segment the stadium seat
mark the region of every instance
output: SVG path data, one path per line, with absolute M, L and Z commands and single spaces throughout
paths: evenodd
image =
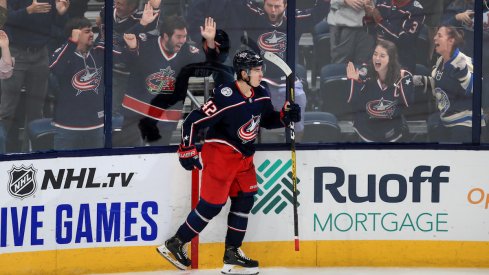
M 349 87 L 350 83 L 346 77 L 346 68 L 345 64 L 328 64 L 321 69 L 321 79 L 319 95 L 320 106 L 319 110 L 322 111 L 331 113 L 336 116 L 340 120 L 351 120 L 352 110 L 351 105 L 347 102 L 349 95 Z
M 56 132 L 56 127 L 52 125 L 52 118 L 45 118 L 32 121 L 28 124 L 28 135 L 30 143 L 30 151 L 42 151 L 53 150 L 53 142 L 54 136 Z M 112 124 L 113 134 L 119 134 L 121 130 L 123 121 L 123 116 L 118 114 L 114 114 L 112 118 Z
M 311 73 L 311 84 L 314 88 L 316 85 L 316 81 L 322 67 L 326 65 L 331 63 L 330 44 L 330 32 L 326 33 L 318 34 L 313 35 L 313 61 Z
M 302 143 L 313 142 L 327 143 L 336 142 L 340 142 L 340 128 L 337 122 L 336 118 L 333 114 L 325 112 L 306 112 L 304 119 L 304 135 L 301 141 Z

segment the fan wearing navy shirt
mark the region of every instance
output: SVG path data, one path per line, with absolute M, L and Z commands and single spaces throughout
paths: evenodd
M 124 39 L 127 45 L 121 56 L 126 60 L 131 73 L 127 89 L 122 102 L 124 121 L 121 135 L 114 142 L 114 146 L 143 146 L 145 141 L 151 145 L 168 145 L 178 122 L 182 117 L 183 101 L 174 99 L 179 96 L 174 91 L 176 78 L 183 66 L 205 60 L 203 55 L 199 49 L 187 43 L 187 24 L 181 16 L 170 16 L 165 18 L 163 24 L 159 25 L 161 36 L 124 34 Z M 204 26 L 201 27 L 201 34 L 204 39 L 204 50 L 208 60 L 216 59 L 218 50 L 215 43 L 216 25 L 215 21 L 210 17 L 205 19 Z M 154 17 L 153 10 L 145 9 L 143 16 Z
M 379 40 L 373 54 L 372 59 L 367 66 L 367 73 L 362 76 L 360 71 L 354 67 L 353 63 L 349 62 L 347 68 L 347 75 L 351 82 L 350 96 L 348 102 L 352 104 L 355 113 L 354 122 L 354 129 L 362 141 L 369 142 L 396 142 L 401 141 L 407 126 L 403 117 L 403 113 L 409 106 L 413 100 L 414 93 L 413 78 L 410 72 L 401 69 L 398 59 L 396 46 L 392 42 L 384 40 Z
M 366 21 L 374 21 L 375 29 L 378 40 L 383 39 L 391 41 L 397 46 L 399 54 L 399 60 L 402 66 L 413 73 L 416 66 L 416 42 L 425 19 L 422 5 L 417 0 L 378 0 L 374 6 L 373 1 L 368 1 L 365 7 L 367 16 Z
M 231 208 L 228 218 L 228 228 L 225 243 L 223 274 L 236 274 L 235 265 L 247 269 L 248 274 L 258 274 L 258 262 L 247 258 L 240 248 L 246 232 L 248 217 L 254 202 L 253 196 L 258 190 L 255 168 L 253 162 L 253 156 L 255 149 L 253 144 L 259 132 L 260 127 L 271 128 L 279 128 L 300 120 L 300 105 L 286 103 L 281 111 L 274 111 L 268 91 L 260 83 L 263 77 L 262 67 L 263 61 L 260 55 L 245 49 L 234 56 L 233 65 L 237 75 L 237 81 L 215 88 L 214 94 L 200 109 L 192 111 L 184 122 L 182 129 L 182 139 L 178 152 L 181 164 L 186 169 L 202 168 L 197 151 L 194 144 L 197 132 L 205 127 L 209 127 L 202 149 L 202 158 L 204 166 L 202 174 L 201 196 L 197 207 L 192 211 L 173 237 L 157 248 L 158 252 L 178 268 L 183 270 L 192 264 L 186 253 L 185 244 L 202 231 L 213 217 L 219 213 L 230 196 Z
M 104 49 L 103 43 L 93 47 L 94 36 L 91 26 L 91 22 L 85 18 L 76 18 L 68 23 L 67 30 L 72 35 L 67 43 L 54 52 L 50 68 L 60 88 L 56 98 L 54 113 L 53 124 L 58 129 L 54 138 L 54 149 L 72 149 L 101 148 L 104 144 L 104 135 L 103 131 L 104 121 L 104 92 L 103 79 Z

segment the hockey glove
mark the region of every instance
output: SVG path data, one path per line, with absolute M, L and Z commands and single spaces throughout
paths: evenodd
M 297 122 L 301 121 L 301 109 L 299 105 L 295 103 L 290 103 L 287 101 L 284 105 L 280 113 L 281 120 L 282 120 L 285 125 L 289 125 L 292 122 Z
M 141 119 L 138 125 L 143 139 L 149 142 L 158 141 L 161 137 L 160 133 L 159 135 L 159 130 L 157 126 L 157 121 L 153 119 L 146 117 L 142 119 Z
M 179 145 L 179 148 L 177 152 L 179 156 L 179 159 L 180 163 L 184 169 L 191 171 L 195 168 L 200 169 L 198 170 L 203 169 L 199 159 L 199 155 L 197 150 L 195 146 L 193 145 L 186 147 Z

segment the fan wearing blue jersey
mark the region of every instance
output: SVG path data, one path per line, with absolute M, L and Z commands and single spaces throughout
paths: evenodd
M 431 141 L 450 142 L 471 142 L 472 138 L 472 112 L 473 78 L 473 67 L 471 58 L 461 52 L 459 48 L 463 43 L 463 32 L 452 26 L 445 25 L 440 27 L 434 38 L 435 51 L 440 55 L 433 69 L 431 76 L 427 77 L 417 75 L 414 79 L 416 85 L 425 85 L 431 88 L 439 113 L 429 119 L 429 133 Z M 481 120 L 481 126 L 485 126 L 485 121 Z
M 354 115 L 354 129 L 362 141 L 369 142 L 397 142 L 402 140 L 403 134 L 407 128 L 403 113 L 412 101 L 414 93 L 413 82 L 411 73 L 405 70 L 402 70 L 398 60 L 397 48 L 392 42 L 384 40 L 379 40 L 376 47 L 371 60 L 365 69 L 368 71 L 357 70 L 351 61 L 347 67 L 347 75 L 351 82 L 350 96 L 348 102 L 353 105 Z
M 173 237 L 157 248 L 158 252 L 178 268 L 184 270 L 192 264 L 187 255 L 185 244 L 202 231 L 213 217 L 219 213 L 230 197 L 231 207 L 228 216 L 228 228 L 225 242 L 224 265 L 221 271 L 225 274 L 258 274 L 258 261 L 247 258 L 240 248 L 246 232 L 249 214 L 254 204 L 253 196 L 258 190 L 255 167 L 253 163 L 253 157 L 255 150 L 253 143 L 258 135 L 260 127 L 270 128 L 278 128 L 300 121 L 300 106 L 286 102 L 281 111 L 274 111 L 268 91 L 260 84 L 263 78 L 262 59 L 257 53 L 247 50 L 236 53 L 233 62 L 233 66 L 237 75 L 237 81 L 216 87 L 213 95 L 200 109 L 192 111 L 185 120 L 182 129 L 182 139 L 178 151 L 181 165 L 187 170 L 202 169 L 198 153 L 194 144 L 199 129 L 209 127 L 202 150 L 203 169 L 202 173 L 201 196 L 196 208 L 192 211 Z
M 104 84 L 103 72 L 104 54 L 104 46 L 102 42 L 94 45 L 94 35 L 90 21 L 86 18 L 75 18 L 67 24 L 66 31 L 71 34 L 68 42 L 54 52 L 51 63 L 49 67 L 59 88 L 55 101 L 53 123 L 56 128 L 56 134 L 54 138 L 54 149 L 64 150 L 71 149 L 101 148 L 104 144 Z
M 164 23 L 159 25 L 160 36 L 156 36 L 144 34 L 125 34 L 124 39 L 127 46 L 122 53 L 122 58 L 126 60 L 131 72 L 130 79 L 122 102 L 124 121 L 122 127 L 122 134 L 114 139 L 114 145 L 123 147 L 150 145 L 167 145 L 171 142 L 172 133 L 177 127 L 178 121 L 182 118 L 183 99 L 180 95 L 174 92 L 176 78 L 183 67 L 189 64 L 207 60 L 216 60 L 220 47 L 215 43 L 216 23 L 211 17 L 205 19 L 204 24 L 201 28 L 201 34 L 204 39 L 203 46 L 205 55 L 197 48 L 187 43 L 187 25 L 183 18 L 178 16 L 171 16 L 164 19 Z M 143 18 L 150 17 L 153 21 L 155 18 L 151 6 L 147 4 Z

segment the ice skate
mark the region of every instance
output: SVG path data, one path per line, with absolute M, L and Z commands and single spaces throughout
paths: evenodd
M 226 246 L 223 260 L 224 264 L 223 268 L 221 269 L 221 273 L 226 274 L 259 274 L 258 262 L 247 257 L 245 255 L 242 250 L 238 247 L 230 246 Z
M 187 251 L 185 245 L 177 236 L 173 236 L 173 237 L 169 239 L 162 245 L 156 248 L 157 252 L 161 255 L 176 267 L 181 270 L 185 270 L 191 265 L 191 261 L 187 255 Z

